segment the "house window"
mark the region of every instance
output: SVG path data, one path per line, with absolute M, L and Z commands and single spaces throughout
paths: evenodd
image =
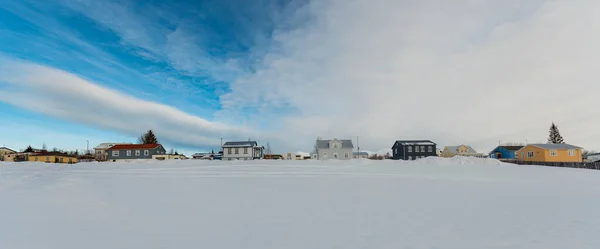
M 50 162 L 50 157 L 46 157 L 46 162 Z
M 63 157 L 59 158 L 59 162 L 62 163 L 63 163 L 63 158 L 61 158 Z
M 347 151 L 345 154 L 345 158 L 349 158 L 349 153 Z
M 248 154 L 248 148 L 244 148 L 244 154 Z
M 323 152 L 323 159 L 326 159 L 328 157 L 328 153 L 327 152 Z
M 575 150 L 572 150 L 572 149 L 568 151 L 569 156 L 575 156 Z
M 553 156 L 557 156 L 557 150 L 550 150 L 550 155 Z
M 239 149 L 237 148 L 234 149 L 235 153 L 235 154 L 239 154 Z
M 112 152 L 112 156 L 116 156 L 114 157 L 119 156 L 119 151 L 117 150 L 113 151 Z
M 38 161 L 38 157 L 35 157 L 35 161 Z
M 230 148 L 227 149 L 227 154 L 232 154 L 232 149 Z
M 433 147 L 432 146 L 428 146 L 428 152 L 431 152 L 429 153 L 433 152 Z
M 144 150 L 144 156 L 148 156 L 149 154 L 149 150 Z
M 412 146 L 408 146 L 407 149 L 408 147 L 408 152 L 412 152 Z
M 534 152 L 532 151 L 528 152 L 527 153 L 528 158 L 533 158 L 534 156 Z
M 140 150 L 136 150 L 135 152 L 135 156 L 140 156 Z
M 421 146 L 421 152 L 425 152 L 425 146 Z
M 397 148 L 394 149 L 394 154 L 398 154 Z
M 415 152 L 420 152 L 419 147 L 420 146 L 415 146 Z
M 131 155 L 131 150 L 128 150 L 126 153 L 129 158 Z
M 333 153 L 333 157 L 334 159 L 338 159 L 338 153 Z
M 518 158 L 518 152 L 514 152 L 514 157 L 517 158 Z
M 525 158 L 525 153 L 523 151 L 521 154 L 521 158 Z

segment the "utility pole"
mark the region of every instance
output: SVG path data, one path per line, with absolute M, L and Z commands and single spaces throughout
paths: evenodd
M 357 153 L 358 151 L 357 156 L 361 157 L 360 156 L 360 147 L 359 142 L 359 138 L 357 135 Z
M 86 154 L 89 154 L 90 153 L 89 148 L 89 140 L 86 140 L 87 145 L 86 148 Z

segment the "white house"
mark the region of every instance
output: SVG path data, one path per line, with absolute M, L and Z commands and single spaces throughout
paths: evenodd
M 257 141 L 232 141 L 230 142 L 226 142 L 223 146 L 223 156 L 222 160 L 248 160 L 261 159 L 263 156 L 264 146 L 258 146 Z
M 336 139 L 328 140 L 322 140 L 318 139 L 315 144 L 314 152 L 312 154 L 312 159 L 327 160 L 332 159 L 347 160 L 352 159 L 353 155 L 353 145 L 351 140 L 340 140 Z

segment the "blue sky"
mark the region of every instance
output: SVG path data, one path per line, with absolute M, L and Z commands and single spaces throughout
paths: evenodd
M 600 121 L 600 112 L 590 107 L 600 103 L 594 94 L 600 87 L 595 83 L 597 58 L 597 16 L 593 11 L 599 3 L 561 0 L 501 1 L 496 0 L 437 2 L 401 0 L 316 0 L 146 1 L 109 0 L 0 1 L 0 124 L 12 131 L 0 137 L 0 145 L 20 149 L 29 144 L 70 149 L 84 149 L 88 139 L 92 146 L 104 142 L 133 142 L 146 129 L 154 129 L 165 146 L 189 153 L 217 148 L 221 140 L 255 139 L 264 144 L 268 141 L 277 152 L 310 151 L 315 138 L 361 138 L 361 148 L 376 151 L 389 148 L 395 139 L 431 139 L 442 145 L 468 144 L 480 151 L 490 150 L 500 142 L 544 142 L 551 122 L 557 123 L 567 142 L 590 149 L 600 149 L 600 132 L 595 128 Z

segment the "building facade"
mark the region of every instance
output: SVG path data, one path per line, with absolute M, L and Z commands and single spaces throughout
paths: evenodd
M 517 160 L 521 161 L 540 162 L 582 162 L 582 149 L 583 148 L 567 144 L 529 144 L 517 151 Z
M 341 140 L 337 139 L 327 140 L 322 140 L 318 139 L 315 144 L 314 150 L 312 154 L 312 159 L 323 160 L 348 160 L 352 159 L 353 155 L 353 145 L 352 140 Z
M 522 149 L 525 146 L 498 146 L 488 154 L 490 158 L 503 159 L 515 159 L 517 158 L 518 150 Z
M 110 161 L 126 160 L 147 159 L 152 159 L 154 155 L 165 155 L 166 151 L 161 144 L 122 144 L 118 145 L 114 145 L 106 150 L 107 154 L 107 160 Z
M 231 141 L 225 143 L 222 148 L 223 150 L 223 155 L 222 160 L 251 160 L 262 159 L 264 154 L 264 147 L 258 145 L 257 141 Z
M 78 158 L 76 156 L 70 155 L 64 153 L 56 152 L 43 152 L 41 153 L 33 153 L 29 155 L 28 154 L 27 160 L 31 162 L 57 163 L 68 164 L 73 164 L 78 162 Z
M 481 153 L 478 153 L 471 147 L 467 145 L 459 145 L 457 146 L 446 146 L 442 152 L 442 157 L 444 157 L 448 158 L 456 156 L 473 157 L 486 157 L 488 156 Z
M 11 160 L 17 152 L 13 150 L 6 147 L 0 147 L 0 161 L 13 161 L 15 160 Z
M 414 160 L 427 157 L 437 157 L 437 144 L 429 140 L 397 140 L 392 147 L 392 159 L 397 160 Z
M 108 160 L 108 155 L 107 150 L 112 147 L 116 145 L 130 144 L 132 143 L 102 143 L 95 147 L 94 148 L 94 156 L 97 161 L 104 161 Z

